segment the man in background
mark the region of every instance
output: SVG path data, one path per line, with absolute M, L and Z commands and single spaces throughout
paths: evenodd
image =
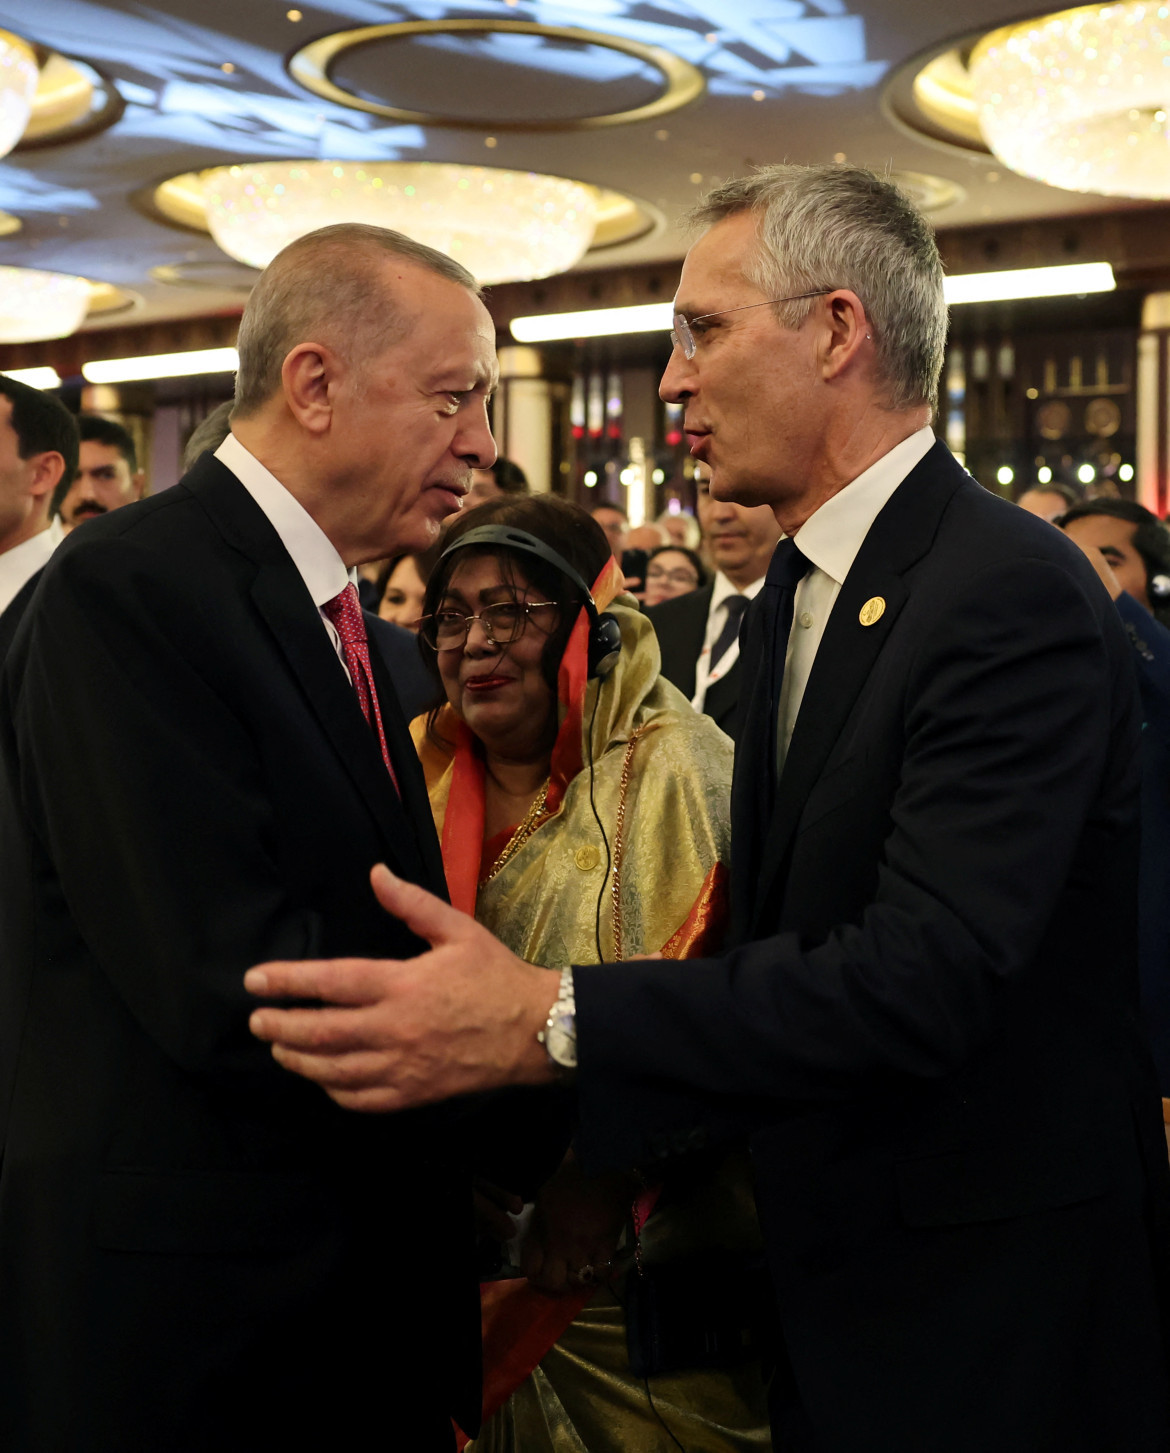
M 620 565 L 624 551 L 627 547 L 629 528 L 628 517 L 625 510 L 619 504 L 605 503 L 595 507 L 591 511 L 592 518 L 601 526 L 610 544 L 612 554 Z
M 0 658 L 1 662 L 44 565 L 62 539 L 61 523 L 52 516 L 52 501 L 57 490 L 68 487 L 78 462 L 78 437 L 75 419 L 58 399 L 0 373 Z
M 1165 620 L 1170 600 L 1170 529 L 1150 511 L 1136 502 L 1105 498 L 1079 503 L 1054 522 L 1084 551 L 1101 578 L 1121 618 L 1128 637 L 1142 704 L 1141 858 L 1139 872 L 1139 967 L 1143 1017 L 1163 1097 L 1163 1112 L 1170 1138 L 1170 631 L 1153 612 L 1158 609 Z
M 60 516 L 66 533 L 85 520 L 98 517 L 143 497 L 146 484 L 146 474 L 139 469 L 135 444 L 129 431 L 118 422 L 98 415 L 82 414 L 77 419 L 80 443 L 78 468 L 72 481 L 60 485 L 54 495 L 53 513 Z
M 747 605 L 759 592 L 781 530 L 768 506 L 748 506 L 712 497 L 707 473 L 698 479 L 697 509 L 706 549 L 716 571 L 710 586 L 653 607 L 646 613 L 656 628 L 662 653 L 662 674 L 690 698 L 695 709 L 706 713 L 730 736 L 737 737 L 740 698 L 739 629 Z
M 1170 624 L 1170 528 L 1143 505 L 1131 500 L 1097 498 L 1075 504 L 1055 520 L 1062 530 L 1081 547 L 1097 550 L 1106 562 L 1125 596 L 1166 624 Z M 1119 607 L 1127 620 L 1125 600 L 1117 596 Z M 1134 625 L 1141 625 L 1141 617 L 1134 617 Z
M 1037 484 L 1022 491 L 1015 500 L 1016 504 L 1024 510 L 1050 522 L 1054 521 L 1077 503 L 1080 497 L 1075 491 L 1061 484 L 1051 482 L 1047 484 Z

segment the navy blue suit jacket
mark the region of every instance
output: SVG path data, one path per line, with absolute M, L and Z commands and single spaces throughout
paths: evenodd
M 1170 1099 L 1170 632 L 1124 591 L 1116 604 L 1129 637 L 1142 705 L 1142 840 L 1139 909 L 1142 1006 L 1163 1096 Z
M 733 946 L 721 959 L 583 967 L 577 974 L 582 1154 L 590 1164 L 653 1164 L 747 1130 L 784 1343 L 775 1401 L 777 1443 L 832 1453 L 1100 1452 L 1106 1446 L 1162 1453 L 1169 1437 L 1157 1291 L 1164 1270 L 1169 1183 L 1156 1084 L 1137 1016 L 1138 700 L 1124 631 L 1089 562 L 1058 532 L 982 490 L 938 443 L 895 492 L 869 531 L 829 618 L 803 700 L 770 819 L 754 852 L 739 836 L 762 786 L 737 768 L 732 813 Z M 741 662 L 751 691 L 761 660 L 760 605 L 748 609 Z

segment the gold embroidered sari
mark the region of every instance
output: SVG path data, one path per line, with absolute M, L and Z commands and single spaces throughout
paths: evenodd
M 550 967 L 597 961 L 597 938 L 605 962 L 661 950 L 667 958 L 692 956 L 717 948 L 725 923 L 732 742 L 659 674 L 660 656 L 652 626 L 628 599 L 613 601 L 621 576 L 608 567 L 593 590 L 599 609 L 610 609 L 621 625 L 622 649 L 615 670 L 601 681 L 586 680 L 584 611 L 566 649 L 558 684 L 561 725 L 552 759 L 548 800 L 534 831 L 490 879 L 483 881 L 483 761 L 473 737 L 445 706 L 429 735 L 425 717 L 412 724 L 441 840 L 452 902 L 473 914 L 522 958 Z M 553 1300 L 516 1281 L 484 1287 L 485 1424 L 468 1453 L 648 1453 L 672 1445 L 660 1417 L 690 1453 L 730 1453 L 770 1447 L 764 1390 L 756 1364 L 731 1371 L 700 1370 L 650 1379 L 653 1409 L 644 1383 L 629 1371 L 620 1286 Z M 745 1174 L 721 1180 L 699 1219 L 716 1217 L 720 1245 L 755 1245 L 758 1229 Z M 649 1258 L 654 1247 L 694 1238 L 695 1214 L 665 1205 L 651 1217 L 641 1240 Z

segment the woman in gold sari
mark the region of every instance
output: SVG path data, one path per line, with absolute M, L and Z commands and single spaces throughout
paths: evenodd
M 452 902 L 484 923 L 519 955 L 545 965 L 619 960 L 655 951 L 674 959 L 711 950 L 721 935 L 725 914 L 731 742 L 659 675 L 659 653 L 652 627 L 627 596 L 604 534 L 584 510 L 548 496 L 494 500 L 454 524 L 428 587 L 420 638 L 430 647 L 447 703 L 411 726 L 428 781 Z M 660 1188 L 629 1178 L 585 1179 L 569 1154 L 560 1172 L 539 1196 L 522 1262 L 536 1288 L 520 1280 L 485 1284 L 485 1423 L 471 1453 L 625 1453 L 681 1445 L 692 1453 L 728 1453 L 770 1447 L 759 1362 L 739 1358 L 725 1367 L 675 1367 L 641 1378 L 630 1368 L 625 1308 L 656 1265 L 757 1250 L 758 1235 L 745 1171 L 726 1165 Z M 612 1272 L 621 1225 L 632 1220 L 636 1254 L 621 1275 Z

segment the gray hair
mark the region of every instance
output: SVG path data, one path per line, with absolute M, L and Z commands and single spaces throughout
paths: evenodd
M 770 297 L 782 297 L 828 287 L 853 290 L 864 307 L 875 345 L 879 375 L 885 386 L 884 406 L 894 411 L 936 403 L 947 329 L 947 311 L 943 293 L 943 269 L 931 227 L 896 185 L 864 168 L 840 165 L 803 166 L 780 164 L 760 168 L 749 176 L 728 181 L 706 195 L 686 220 L 706 228 L 742 211 L 758 214 L 760 243 L 756 261 L 746 270 L 749 281 Z M 807 318 L 815 299 L 777 306 L 776 316 L 782 327 L 796 329 Z
M 263 272 L 250 297 L 241 320 L 237 345 L 239 354 L 233 417 L 244 418 L 266 403 L 280 388 L 283 361 L 294 347 L 309 340 L 331 341 L 346 360 L 368 358 L 408 334 L 415 319 L 401 298 L 395 297 L 379 274 L 388 256 L 406 260 L 464 287 L 478 297 L 482 293 L 472 273 L 449 256 L 393 230 L 360 223 L 340 223 L 318 229 L 287 245 Z

